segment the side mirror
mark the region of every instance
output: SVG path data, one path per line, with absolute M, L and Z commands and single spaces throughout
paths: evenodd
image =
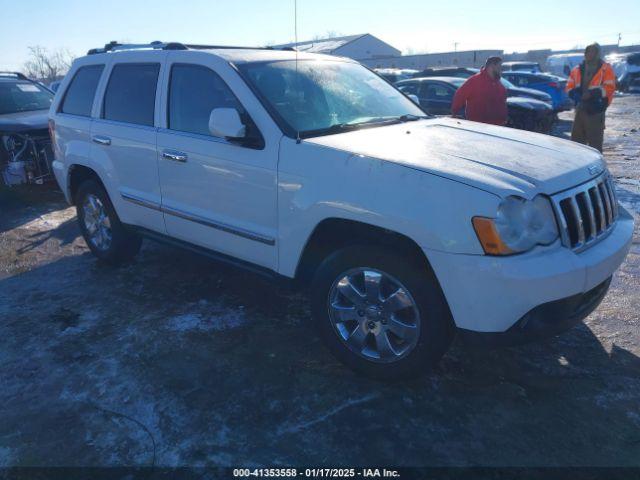
M 407 95 L 415 104 L 420 105 L 420 102 L 418 97 L 414 94 L 407 94 Z
M 246 134 L 246 127 L 242 122 L 238 111 L 234 108 L 217 108 L 211 111 L 209 122 L 209 130 L 211 134 L 218 137 L 239 139 L 237 138 L 244 138 Z

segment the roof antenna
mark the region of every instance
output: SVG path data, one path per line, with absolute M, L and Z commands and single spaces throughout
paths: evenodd
M 298 65 L 298 46 L 297 23 L 297 0 L 294 0 L 294 31 L 295 53 L 295 63 L 296 83 L 299 88 Z M 299 129 L 296 129 L 296 145 L 301 143 L 300 133 Z M 297 95 L 300 92 L 296 92 Z

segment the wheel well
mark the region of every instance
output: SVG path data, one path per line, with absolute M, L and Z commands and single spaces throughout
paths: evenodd
M 87 180 L 94 179 L 104 186 L 100 178 L 96 172 L 90 168 L 80 165 L 73 165 L 70 167 L 69 180 L 69 193 L 71 202 L 74 203 L 76 194 L 81 184 Z
M 394 248 L 430 269 L 428 261 L 421 248 L 410 238 L 402 234 L 376 226 L 356 221 L 334 218 L 324 220 L 316 226 L 305 247 L 297 268 L 295 279 L 302 285 L 306 285 L 311 281 L 313 274 L 325 257 L 337 250 L 347 246 L 365 243 L 369 245 L 380 245 Z

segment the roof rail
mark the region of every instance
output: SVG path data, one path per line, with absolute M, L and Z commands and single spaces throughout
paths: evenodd
M 19 79 L 24 80 L 30 80 L 28 77 L 23 74 L 19 72 L 5 71 L 0 71 L 0 76 L 14 76 Z
M 178 42 L 168 42 L 154 41 L 148 44 L 123 44 L 113 41 L 104 46 L 103 48 L 96 48 L 90 49 L 86 55 L 90 55 L 110 52 L 149 49 L 168 50 L 186 50 L 191 49 L 195 50 L 210 49 L 249 49 L 274 50 L 274 47 L 255 47 L 237 46 L 213 45 L 191 44 L 185 44 Z

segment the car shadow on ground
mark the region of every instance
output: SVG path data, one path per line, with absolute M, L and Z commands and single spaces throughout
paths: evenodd
M 486 351 L 470 350 L 456 343 L 434 372 L 412 381 L 386 384 L 359 377 L 336 362 L 319 343 L 310 324 L 308 305 L 303 295 L 275 285 L 258 276 L 173 248 L 147 243 L 136 262 L 117 268 L 104 266 L 87 253 L 66 256 L 0 281 L 0 335 L 3 339 L 0 401 L 5 408 L 0 428 L 0 447 L 7 448 L 9 464 L 176 465 L 319 464 L 396 465 L 638 465 L 640 457 L 639 423 L 640 359 L 616 343 L 608 349 L 584 324 L 555 339 L 523 347 Z M 49 238 L 68 239 L 71 226 L 63 223 L 60 232 L 48 233 Z M 609 322 L 609 315 L 596 312 L 594 322 Z
M 28 186 L 30 185 L 9 187 L 0 184 L 0 233 L 6 232 L 25 224 L 43 215 L 63 209 L 69 206 L 65 201 L 63 194 L 57 187 L 54 182 L 43 185 Z

